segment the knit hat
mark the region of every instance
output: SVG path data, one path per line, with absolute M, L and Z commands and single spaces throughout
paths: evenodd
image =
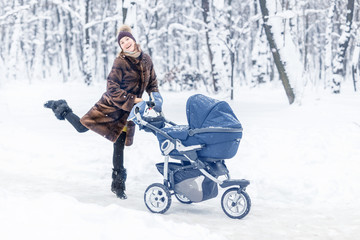
M 122 25 L 119 29 L 118 38 L 117 38 L 119 46 L 120 44 L 121 37 L 122 38 L 126 36 L 132 39 L 136 42 L 135 38 L 134 37 L 131 33 L 131 28 L 127 25 Z

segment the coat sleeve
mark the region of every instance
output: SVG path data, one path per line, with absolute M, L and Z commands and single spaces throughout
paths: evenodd
M 150 95 L 151 92 L 159 92 L 158 87 L 157 77 L 155 72 L 153 64 L 149 56 L 150 68 L 150 76 L 149 83 L 146 89 L 146 92 Z
M 112 69 L 107 79 L 107 89 L 106 94 L 112 101 L 115 106 L 123 110 L 130 112 L 133 106 L 134 106 L 134 102 L 136 97 L 136 95 L 129 93 L 125 90 L 121 88 L 120 83 L 122 81 L 123 75 L 121 63 L 121 60 L 117 58 L 114 62 Z

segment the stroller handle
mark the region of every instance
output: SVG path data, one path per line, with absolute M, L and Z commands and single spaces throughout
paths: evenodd
M 156 114 L 160 115 L 163 113 L 155 110 L 158 110 L 154 108 L 155 104 L 154 102 L 150 101 L 141 101 L 133 106 L 133 107 L 129 114 L 128 121 L 135 121 L 137 120 L 139 122 L 146 111 L 147 110 L 153 110 Z
M 151 101 L 147 101 L 145 102 L 148 108 L 148 109 L 152 109 L 153 110 L 157 113 L 162 113 L 155 110 L 157 109 L 152 108 L 155 106 L 155 102 Z M 138 105 L 137 107 L 137 103 L 134 107 L 134 112 L 137 113 L 138 113 L 140 109 Z

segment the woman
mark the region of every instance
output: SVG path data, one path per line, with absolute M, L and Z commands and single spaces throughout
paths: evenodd
M 123 25 L 119 30 L 117 41 L 121 49 L 121 51 L 114 61 L 112 69 L 107 78 L 107 89 L 100 99 L 81 119 L 76 115 L 72 111 L 65 100 L 49 100 L 44 106 L 52 109 L 56 117 L 60 120 L 68 120 L 75 128 L 79 132 L 85 132 L 90 129 L 106 138 L 114 143 L 113 160 L 113 166 L 111 190 L 121 199 L 126 199 L 125 188 L 125 183 L 127 175 L 124 165 L 124 155 L 123 157 L 124 146 L 130 146 L 132 143 L 136 125 L 132 122 L 127 122 L 127 118 L 133 106 L 137 103 L 143 101 L 142 96 L 145 90 L 151 97 L 153 92 L 158 92 L 154 95 L 161 97 L 158 91 L 158 86 L 155 73 L 151 59 L 147 54 L 143 53 L 132 34 L 129 26 Z

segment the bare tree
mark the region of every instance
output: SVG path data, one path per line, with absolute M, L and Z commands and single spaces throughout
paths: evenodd
M 85 29 L 85 36 L 84 55 L 84 59 L 83 64 L 84 62 L 83 72 L 86 78 L 85 77 L 85 82 L 88 86 L 89 85 L 92 83 L 92 78 L 90 62 L 91 55 L 90 36 L 90 31 L 89 27 L 86 26 Z M 91 0 L 86 0 L 85 11 L 85 25 L 89 23 L 90 8 Z
M 274 60 L 276 66 L 278 70 L 280 78 L 284 87 L 289 103 L 292 104 L 295 100 L 295 95 L 293 90 L 290 84 L 289 78 L 283 62 L 282 60 L 276 43 L 272 32 L 272 26 L 268 23 L 269 13 L 266 3 L 266 0 L 259 0 L 263 19 L 263 24 L 265 31 L 270 47 Z
M 346 51 L 348 47 L 351 35 L 350 36 L 353 17 L 354 9 L 354 0 L 348 0 L 347 7 L 346 23 L 345 28 L 339 40 L 339 44 L 336 57 L 335 58 L 333 62 L 333 72 L 332 83 L 331 87 L 333 93 L 340 93 L 341 84 L 343 80 L 344 74 L 345 76 L 344 64 Z
M 218 87 L 219 75 L 217 71 L 215 70 L 214 55 L 211 46 L 211 41 L 210 37 L 212 29 L 211 30 L 210 21 L 210 5 L 209 0 L 202 0 L 203 17 L 206 27 L 205 35 L 206 39 L 206 44 L 208 52 L 209 59 L 211 67 L 211 74 L 213 82 L 213 87 L 215 92 L 219 91 Z
M 325 50 L 325 85 L 326 87 L 330 86 L 330 82 L 332 78 L 332 70 L 331 72 L 332 66 L 332 57 L 333 59 L 332 44 L 333 42 L 332 37 L 334 26 L 334 16 L 336 9 L 336 4 L 335 0 L 331 0 L 330 5 L 327 16 L 327 22 L 325 34 L 325 42 L 324 46 Z
M 359 36 L 360 38 L 360 33 L 359 29 L 358 29 L 356 37 L 357 37 L 357 43 L 355 47 L 354 46 L 353 56 L 351 64 L 351 68 L 353 83 L 355 93 L 357 90 L 358 92 L 358 88 L 360 85 L 360 76 L 359 78 L 360 70 L 360 61 L 359 63 L 360 57 L 360 43 Z

